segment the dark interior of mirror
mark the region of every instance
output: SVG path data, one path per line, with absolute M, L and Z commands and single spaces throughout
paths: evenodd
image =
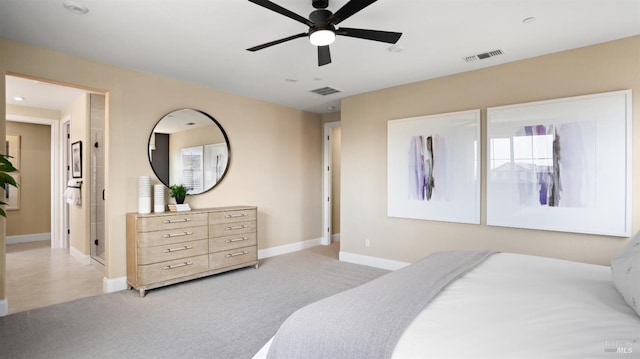
M 159 181 L 168 187 L 175 184 L 184 184 L 190 195 L 202 193 L 211 189 L 221 182 L 228 170 L 230 161 L 230 144 L 226 133 L 218 121 L 208 114 L 199 110 L 189 109 L 180 109 L 172 112 L 164 116 L 158 121 L 149 137 L 148 150 L 149 162 Z

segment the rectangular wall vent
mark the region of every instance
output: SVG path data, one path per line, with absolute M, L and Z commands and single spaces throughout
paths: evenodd
M 341 92 L 340 90 L 330 87 L 324 87 L 316 89 L 309 91 L 323 96 L 325 96 L 330 95 L 336 93 Z
M 466 57 L 465 60 L 467 62 L 473 62 L 485 59 L 496 56 L 504 54 L 503 50 L 497 49 L 499 50 L 495 50 L 479 54 Z

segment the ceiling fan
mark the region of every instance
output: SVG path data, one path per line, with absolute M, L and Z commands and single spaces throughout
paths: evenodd
M 308 32 L 297 34 L 281 39 L 266 43 L 247 49 L 252 52 L 295 39 L 308 36 L 311 43 L 318 47 L 318 67 L 331 63 L 331 58 L 329 45 L 334 42 L 336 35 L 352 37 L 394 44 L 398 41 L 403 33 L 374 30 L 361 29 L 341 27 L 337 29 L 336 25 L 350 17 L 378 0 L 351 0 L 336 12 L 334 13 L 326 9 L 330 0 L 312 0 L 312 5 L 316 10 L 310 13 L 309 20 L 268 0 L 248 0 L 251 2 L 307 25 L 309 28 Z

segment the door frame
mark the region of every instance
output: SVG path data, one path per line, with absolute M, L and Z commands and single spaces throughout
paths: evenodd
M 332 214 L 332 169 L 331 165 L 332 161 L 331 138 L 331 132 L 332 128 L 339 127 L 341 126 L 341 121 L 325 122 L 324 124 L 323 139 L 323 190 L 323 195 L 322 199 L 323 203 L 323 235 L 321 239 L 321 245 L 330 245 L 332 236 L 331 232 Z
M 26 116 L 7 114 L 5 120 L 16 122 L 37 124 L 50 126 L 51 165 L 51 186 L 50 190 L 51 212 L 50 224 L 51 248 L 66 248 L 69 246 L 65 242 L 62 234 L 63 230 L 61 214 L 63 209 L 63 204 L 62 195 L 64 190 L 62 180 L 62 174 L 60 170 L 60 162 L 61 158 L 60 151 L 60 121 L 57 120 Z

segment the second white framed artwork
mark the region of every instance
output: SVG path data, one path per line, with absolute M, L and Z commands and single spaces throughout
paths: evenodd
M 629 236 L 631 231 L 631 90 L 488 108 L 487 113 L 487 225 L 619 236 Z

